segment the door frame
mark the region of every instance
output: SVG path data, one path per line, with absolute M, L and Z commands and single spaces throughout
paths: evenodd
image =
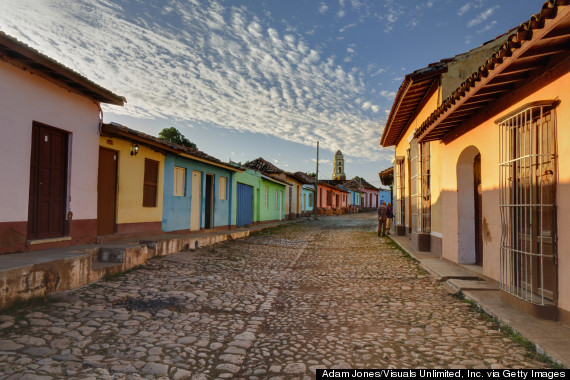
M 39 122 L 33 120 L 32 125 L 29 178 L 30 179 L 28 197 L 27 240 L 36 240 L 63 237 L 69 235 L 69 221 L 65 214 L 68 209 L 69 189 L 70 182 L 69 180 L 70 162 L 69 148 L 70 140 L 70 132 Z M 59 211 L 60 215 L 59 219 L 61 234 L 41 234 L 38 232 L 39 224 L 38 216 L 39 212 L 39 181 L 40 171 L 39 164 L 42 157 L 39 157 L 40 149 L 39 145 L 40 141 L 40 133 L 41 129 L 47 129 L 58 133 L 64 136 L 64 141 L 62 145 L 64 162 L 62 166 L 64 171 L 61 184 L 63 189 L 61 209 Z M 30 201 L 32 197 L 32 192 L 36 193 L 33 202 Z

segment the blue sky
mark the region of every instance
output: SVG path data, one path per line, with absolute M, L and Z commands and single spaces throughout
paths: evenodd
M 540 11 L 543 2 L 524 0 L 423 0 L 341 0 L 337 1 L 269 0 L 174 1 L 160 0 L 0 0 L 0 29 L 86 76 L 97 83 L 127 98 L 126 107 L 104 106 L 104 122 L 117 122 L 153 135 L 166 127 L 175 126 L 200 149 L 223 160 L 246 161 L 261 156 L 287 171 L 315 171 L 316 143 L 320 141 L 320 178 L 331 178 L 333 153 L 339 148 L 345 155 L 345 170 L 349 178 L 358 175 L 379 186 L 378 172 L 390 166 L 392 149 L 380 149 L 379 141 L 386 118 L 404 75 L 429 64 L 470 50 L 518 25 Z

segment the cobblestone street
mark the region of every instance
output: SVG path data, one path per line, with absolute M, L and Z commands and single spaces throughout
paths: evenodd
M 371 213 L 309 220 L 265 231 L 248 238 L 150 260 L 144 267 L 121 276 L 60 294 L 53 301 L 32 307 L 16 308 L 0 315 L 0 379 L 48 379 L 71 378 L 115 379 L 160 378 L 184 379 L 243 378 L 312 378 L 317 368 L 539 368 L 546 365 L 528 357 L 526 350 L 501 333 L 468 304 L 449 295 L 440 284 L 385 240 L 376 236 L 375 216 Z

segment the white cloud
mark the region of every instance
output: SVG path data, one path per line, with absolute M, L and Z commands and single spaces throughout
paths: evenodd
M 327 3 L 321 2 L 319 8 L 319 13 L 323 14 L 327 12 L 329 8 L 326 4 Z
M 482 23 L 491 16 L 492 16 L 496 9 L 500 8 L 499 7 L 498 5 L 488 8 L 488 9 L 481 13 L 475 18 L 471 20 L 467 23 L 467 27 L 470 28 L 474 26 Z
M 468 12 L 471 7 L 471 3 L 467 3 L 458 10 L 457 14 L 460 16 L 461 16 Z
M 129 15 L 125 10 L 110 1 L 62 0 L 53 3 L 30 0 L 3 0 L 6 4 L 0 17 L 3 30 L 60 62 L 128 99 L 125 107 L 104 106 L 105 112 L 150 119 L 169 118 L 198 126 L 213 125 L 233 130 L 267 134 L 290 141 L 312 146 L 318 141 L 325 146 L 337 146 L 349 155 L 377 159 L 384 155 L 377 147 L 377 122 L 362 111 L 378 113 L 380 108 L 369 101 L 356 108 L 353 104 L 367 92 L 358 70 L 346 71 L 330 57 L 325 57 L 294 31 L 281 35 L 264 21 L 253 16 L 243 7 L 223 7 L 213 1 L 206 6 L 179 2 L 169 3 L 169 17 L 179 18 L 177 24 L 162 21 L 163 8 L 155 11 L 154 5 L 142 4 L 140 14 Z M 128 125 L 137 130 L 137 124 Z
M 480 34 L 492 29 L 498 22 L 495 20 L 494 20 L 490 23 L 489 23 L 486 25 L 481 29 L 475 32 L 478 34 Z

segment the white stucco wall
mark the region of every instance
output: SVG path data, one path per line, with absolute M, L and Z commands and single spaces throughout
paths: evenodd
M 68 205 L 68 211 L 72 211 L 74 220 L 97 219 L 97 179 L 98 157 L 98 107 L 94 102 L 82 96 L 74 94 L 42 78 L 4 62 L 0 62 L 0 130 L 2 134 L 0 157 L 2 164 L 0 168 L 0 222 L 14 222 L 27 221 L 29 190 L 32 124 L 35 121 L 69 132 L 69 155 L 70 171 L 68 172 L 70 201 Z

